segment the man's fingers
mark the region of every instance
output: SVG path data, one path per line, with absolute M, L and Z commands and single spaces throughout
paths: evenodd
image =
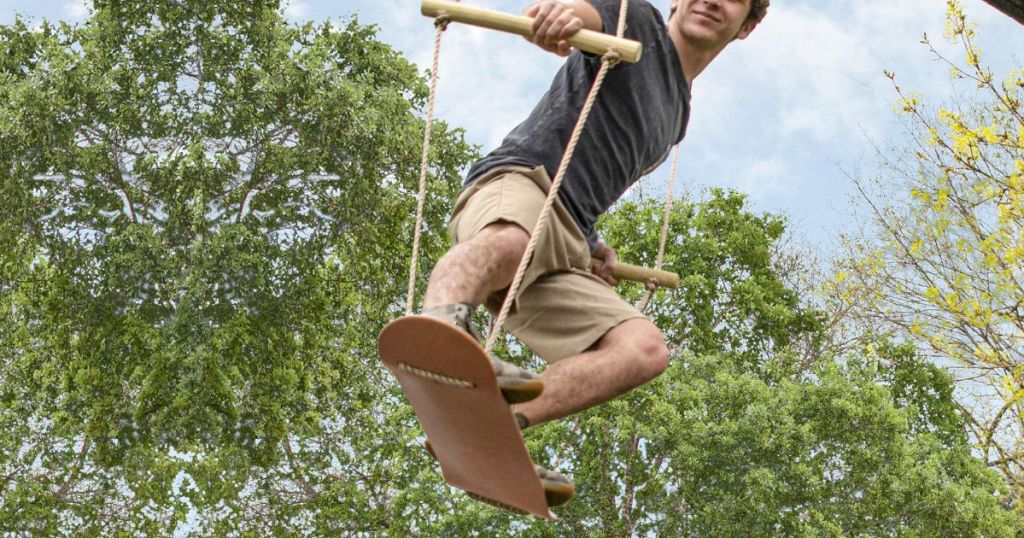
M 593 274 L 613 286 L 618 285 L 618 280 L 612 276 L 612 270 L 615 262 L 606 259 L 603 261 L 594 263 L 591 270 Z
M 550 3 L 542 2 L 538 2 L 527 7 L 523 13 L 525 15 L 534 19 L 531 30 L 536 31 L 542 21 L 553 8 Z
M 606 260 L 604 266 L 604 280 L 610 284 L 610 285 L 615 286 L 618 284 L 618 280 L 613 276 L 612 271 L 614 264 L 614 260 Z
M 574 20 L 574 16 L 571 10 L 560 8 L 556 12 L 552 12 L 549 16 L 551 23 L 544 28 L 544 39 L 550 43 L 554 43 L 561 39 L 564 32 L 564 28 Z
M 553 52 L 562 56 L 567 56 L 571 51 L 571 46 L 566 42 L 568 38 L 580 31 L 583 27 L 583 21 L 577 17 L 572 9 L 558 3 L 543 1 L 527 6 L 523 11 L 524 15 L 532 17 L 531 34 L 526 39 L 546 50 Z
M 573 13 L 572 9 L 566 10 L 562 17 L 565 23 L 556 37 L 556 39 L 565 40 L 573 36 L 583 28 L 583 21 Z
M 532 27 L 533 41 L 538 44 L 542 44 L 549 41 L 548 36 L 551 28 L 556 22 L 558 17 L 557 6 L 545 3 L 541 5 L 536 16 Z
M 617 254 L 613 249 L 607 248 L 605 252 L 605 259 L 603 264 L 605 271 L 605 280 L 613 286 L 618 285 L 618 280 L 612 276 L 612 271 L 614 266 L 617 261 Z
M 537 33 L 546 18 L 547 14 L 550 10 L 550 6 L 544 3 L 535 3 L 524 9 L 523 14 L 534 19 L 531 25 L 531 32 L 529 36 L 523 36 L 529 41 L 537 43 Z
M 555 46 L 560 54 L 567 55 L 571 50 L 571 46 L 565 47 L 561 42 L 566 41 L 571 37 L 580 31 L 583 27 L 583 21 L 578 17 L 574 13 L 571 9 L 566 8 L 561 10 L 551 25 L 547 27 L 547 33 L 544 38 L 548 44 Z M 555 17 L 554 12 L 550 17 Z
M 618 284 L 618 280 L 612 275 L 611 265 L 606 264 L 602 273 L 598 276 L 611 285 L 614 286 Z

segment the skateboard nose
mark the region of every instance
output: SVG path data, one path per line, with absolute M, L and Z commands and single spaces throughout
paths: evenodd
M 432 381 L 457 388 L 467 388 L 498 389 L 492 363 L 478 343 L 471 336 L 451 325 L 432 317 L 424 316 L 406 316 L 390 322 L 382 332 L 379 339 L 379 352 L 391 368 L 398 368 Z M 480 362 L 486 363 L 485 369 L 480 366 Z

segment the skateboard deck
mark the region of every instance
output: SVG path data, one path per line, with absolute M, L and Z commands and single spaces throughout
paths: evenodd
M 446 481 L 484 502 L 549 519 L 557 519 L 548 508 L 543 489 L 525 446 L 521 432 L 507 403 L 501 395 L 490 360 L 478 342 L 466 333 L 443 321 L 428 316 L 406 316 L 393 321 L 385 327 L 379 338 L 379 357 L 398 379 L 413 408 L 439 462 Z

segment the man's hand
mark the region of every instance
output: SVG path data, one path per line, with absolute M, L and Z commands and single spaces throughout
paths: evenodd
M 612 286 L 616 286 L 619 281 L 612 276 L 612 270 L 617 260 L 617 255 L 615 251 L 603 242 L 599 241 L 595 249 L 592 254 L 593 258 L 597 258 L 593 262 L 591 268 L 592 273 L 607 282 Z
M 557 0 L 541 0 L 524 9 L 524 15 L 535 18 L 531 29 L 532 35 L 526 39 L 546 50 L 562 56 L 568 56 L 572 48 L 568 41 L 569 38 L 585 27 L 584 20 L 577 15 L 571 3 Z

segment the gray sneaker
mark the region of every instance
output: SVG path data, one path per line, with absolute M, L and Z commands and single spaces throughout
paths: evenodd
M 496 374 L 497 383 L 506 401 L 511 404 L 525 402 L 533 399 L 540 395 L 543 390 L 543 382 L 540 376 L 498 358 L 493 353 L 489 355 Z M 479 342 L 481 341 L 472 324 L 473 307 L 466 304 L 448 304 L 431 308 L 422 312 L 422 315 L 434 317 L 452 324 L 468 333 Z

